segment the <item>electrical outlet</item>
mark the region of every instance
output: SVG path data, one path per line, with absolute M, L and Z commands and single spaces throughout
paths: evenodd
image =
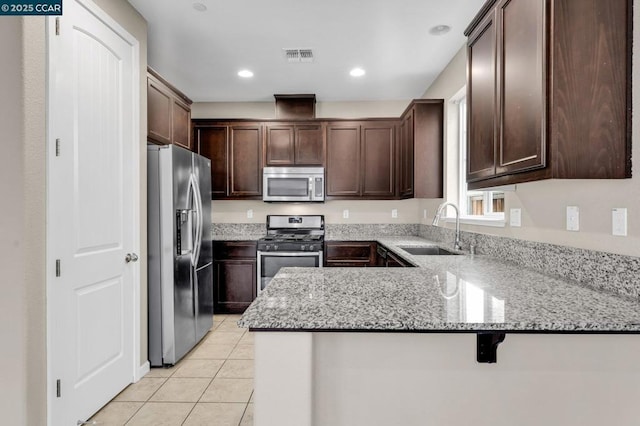
M 427 209 L 424 209 L 423 212 L 423 219 L 425 219 L 426 221 L 427 217 Z
M 349 217 L 349 211 L 348 209 L 344 209 L 343 212 L 343 217 L 344 219 L 348 219 Z
M 513 208 L 511 209 L 510 210 L 510 226 L 515 227 L 521 227 L 521 209 L 519 208 Z
M 391 213 L 391 217 L 393 218 L 397 218 L 398 216 L 398 214 L 397 209 L 392 209 Z
M 627 208 L 613 208 L 612 211 L 612 235 L 617 236 L 627 236 Z
M 253 217 L 253 213 L 254 215 L 253 209 L 248 209 L 246 212 L 246 214 L 248 219 L 252 219 Z
M 569 231 L 579 231 L 579 207 L 575 206 L 567 206 L 566 211 L 566 229 Z

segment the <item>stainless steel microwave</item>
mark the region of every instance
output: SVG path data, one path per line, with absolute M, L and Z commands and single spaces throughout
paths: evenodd
M 270 202 L 324 202 L 324 177 L 325 179 L 324 167 L 264 167 L 263 172 L 263 201 Z

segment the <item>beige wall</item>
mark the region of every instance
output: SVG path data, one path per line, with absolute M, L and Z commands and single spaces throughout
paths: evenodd
M 2 155 L 0 155 L 0 193 L 2 197 L 3 213 L 0 217 L 0 261 L 3 277 L 0 286 L 2 293 L 0 300 L 0 334 L 2 341 L 0 348 L 0 410 L 4 423 L 20 425 L 27 423 L 27 374 L 29 361 L 26 356 L 28 340 L 27 293 L 24 276 L 26 259 L 25 252 L 25 203 L 23 187 L 25 176 L 25 169 L 22 160 L 24 153 L 23 137 L 22 84 L 21 19 L 17 17 L 3 17 L 0 27 L 0 53 L 3 59 L 0 63 L 0 93 L 0 133 L 2 137 Z
M 522 208 L 522 227 L 491 228 L 478 226 L 463 226 L 463 228 L 476 232 L 498 235 L 629 255 L 640 256 L 640 174 L 634 169 L 635 178 L 622 180 L 548 180 L 517 185 L 515 192 L 506 192 L 505 201 L 507 216 L 510 208 Z M 463 49 L 425 93 L 423 97 L 443 97 L 446 103 L 465 83 L 466 70 Z M 628 237 L 615 237 L 611 235 L 611 208 L 627 207 L 628 211 Z M 447 138 L 447 179 L 449 188 L 444 191 L 450 201 L 454 200 L 454 185 L 457 171 L 452 165 L 457 157 L 456 142 L 451 138 Z M 580 206 L 580 232 L 565 231 L 566 207 L 571 205 Z M 633 145 L 632 156 L 636 160 L 640 158 L 640 120 L 634 115 L 632 131 L 633 135 Z M 640 81 L 640 43 L 635 42 L 633 56 L 633 81 Z M 638 40 L 640 36 L 640 8 L 634 8 L 634 39 Z M 435 212 L 438 202 L 434 200 L 423 200 L 419 209 L 427 209 L 431 218 Z M 640 99 L 640 85 L 636 84 L 633 89 L 633 109 L 638 110 Z
M 41 17 L 23 18 L 22 45 L 23 76 L 22 85 L 23 97 L 22 102 L 23 120 L 23 150 L 24 180 L 23 185 L 25 201 L 24 205 L 25 233 L 24 249 L 25 257 L 24 285 L 27 293 L 26 305 L 27 343 L 27 424 L 43 424 L 46 413 L 46 326 L 45 256 L 46 160 L 44 145 L 46 135 L 45 122 L 46 117 L 45 44 L 44 19 Z
M 391 200 L 387 201 L 329 201 L 320 204 L 310 203 L 293 204 L 289 203 L 265 203 L 261 201 L 213 201 L 212 220 L 215 223 L 266 223 L 266 214 L 325 214 L 325 221 L 330 224 L 341 223 L 417 223 L 417 217 L 420 200 L 411 199 L 398 201 Z M 248 209 L 253 209 L 253 219 L 246 218 Z M 349 209 L 349 219 L 343 219 L 343 213 L 345 209 Z M 392 209 L 397 209 L 398 217 L 394 219 L 391 215 Z
M 1 86 L 0 109 L 0 133 L 3 143 L 3 154 L 0 158 L 0 185 L 4 209 L 0 219 L 0 257 L 2 261 L 3 279 L 1 283 L 3 295 L 0 299 L 0 334 L 2 338 L 0 366 L 0 409 L 3 424 L 22 425 L 45 425 L 47 412 L 46 341 L 46 209 L 46 44 L 45 21 L 44 17 L 3 17 L 0 29 L 0 51 L 4 60 L 0 63 Z M 140 143 L 141 157 L 142 224 L 141 259 L 146 257 L 146 23 L 125 0 L 94 0 L 140 41 L 141 76 Z M 141 344 L 143 363 L 146 359 L 146 266 L 141 264 L 143 303 L 141 331 L 143 338 Z
M 399 117 L 411 100 L 386 101 L 339 102 L 316 102 L 316 118 L 344 118 L 389 117 Z M 192 104 L 192 118 L 230 118 L 253 119 L 275 119 L 275 102 L 201 102 Z

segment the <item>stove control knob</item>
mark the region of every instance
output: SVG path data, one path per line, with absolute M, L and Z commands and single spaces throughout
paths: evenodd
M 307 249 L 307 246 L 303 244 L 302 246 L 301 244 L 301 250 L 304 251 Z
M 267 244 L 265 247 L 265 251 L 269 251 L 271 249 L 271 245 Z
M 315 250 L 315 246 L 312 244 L 310 245 L 309 246 L 309 251 L 313 251 Z
M 275 245 L 273 247 L 274 251 L 277 251 L 278 249 L 278 245 L 273 244 Z

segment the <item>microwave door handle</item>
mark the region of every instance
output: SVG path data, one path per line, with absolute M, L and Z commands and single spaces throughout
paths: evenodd
M 309 177 L 308 179 L 309 183 L 309 199 L 311 202 L 314 198 L 314 190 L 313 185 L 314 181 L 313 177 Z

